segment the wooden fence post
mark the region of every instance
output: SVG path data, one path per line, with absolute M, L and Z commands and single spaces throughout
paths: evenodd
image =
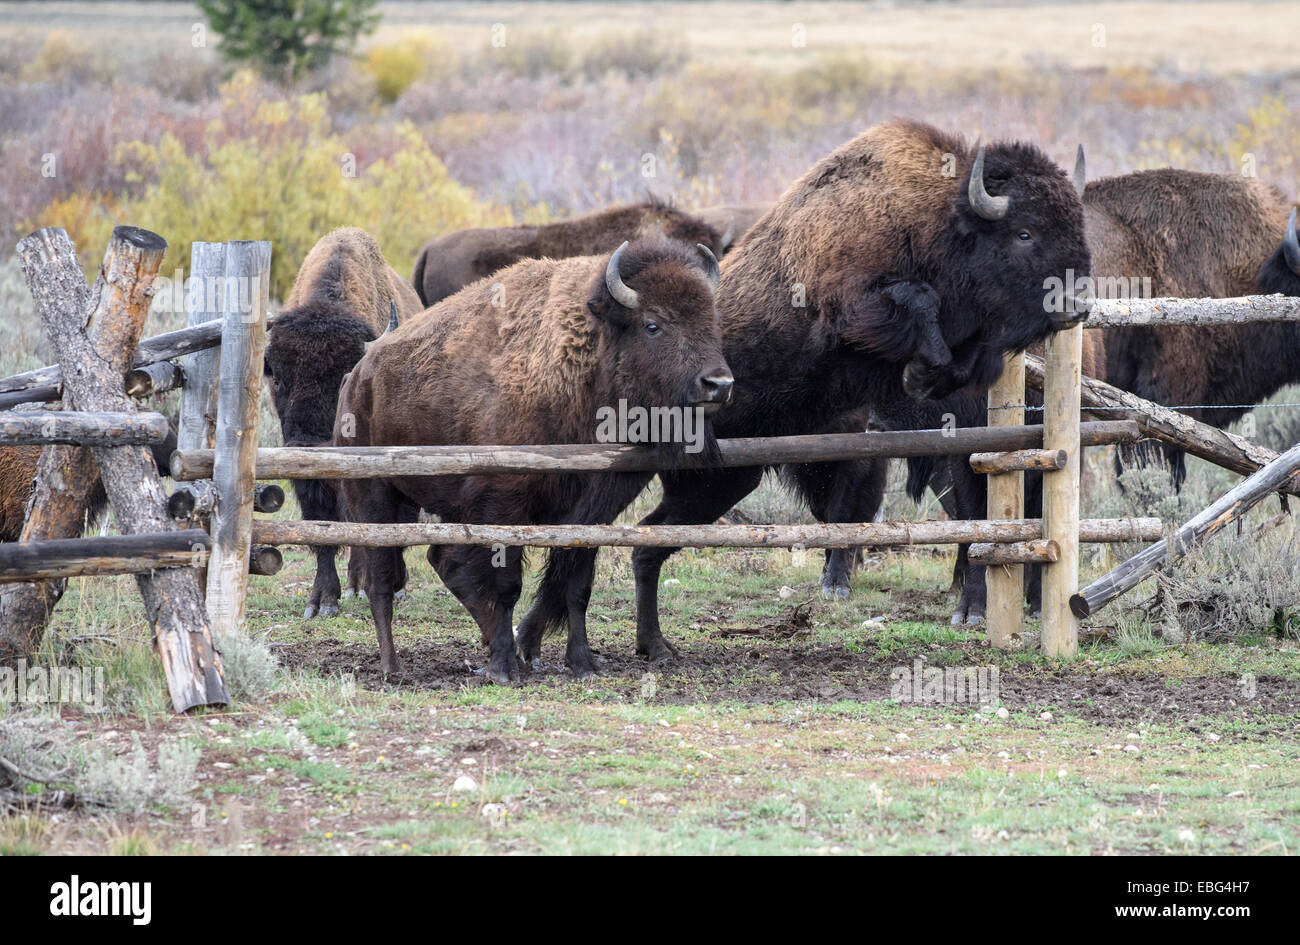
M 207 608 L 215 632 L 222 635 L 244 627 L 251 545 L 258 421 L 263 383 L 262 363 L 266 342 L 266 308 L 269 286 L 271 243 L 262 241 L 231 241 L 226 247 L 221 356 L 213 478 L 217 493 L 217 505 L 210 522 L 213 543 L 207 591 Z
M 115 227 L 103 268 L 104 278 L 97 283 L 97 307 L 101 311 L 100 336 L 94 346 L 86 334 L 84 312 L 56 307 L 41 307 L 42 322 L 63 368 L 64 386 L 72 407 L 85 411 L 136 412 L 136 406 L 123 389 L 123 374 L 138 344 L 153 295 L 152 286 L 168 244 L 156 234 L 133 227 Z M 187 568 L 172 568 L 137 574 L 136 578 L 175 709 L 180 713 L 198 705 L 224 704 L 229 701 L 219 654 L 215 651 L 194 574 Z M 126 535 L 160 536 L 176 530 L 167 510 L 167 499 L 147 446 L 95 446 L 90 449 L 118 524 Z
M 1080 437 L 1082 324 L 1052 334 L 1047 340 L 1044 392 L 1044 449 L 1066 450 L 1067 462 L 1063 469 L 1045 472 L 1043 490 L 1043 539 L 1057 543 L 1058 561 L 1044 566 L 1042 595 L 1041 648 L 1046 656 L 1071 656 L 1077 652 L 1079 623 L 1070 607 L 1070 599 L 1078 589 L 1081 444 Z
M 990 645 L 1003 650 L 1011 647 L 1023 628 L 1023 564 L 1002 564 L 987 567 L 987 632 Z M 1025 411 L 1024 354 L 1006 356 L 1002 374 L 994 383 L 988 393 L 988 423 L 990 427 L 1023 425 Z M 1021 519 L 1024 513 L 1024 474 L 1021 470 L 988 475 L 987 488 L 987 513 L 989 519 Z

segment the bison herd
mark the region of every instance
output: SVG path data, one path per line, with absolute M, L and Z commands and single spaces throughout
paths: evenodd
M 644 524 L 712 523 L 759 485 L 763 468 L 722 468 L 710 462 L 715 438 L 938 427 L 948 413 L 965 427 L 985 423 L 985 393 L 1008 353 L 1030 349 L 1086 315 L 1088 294 L 1208 297 L 1278 292 L 1300 296 L 1300 257 L 1294 209 L 1277 190 L 1249 178 L 1166 169 L 1084 181 L 1082 148 L 1072 176 L 1030 142 L 978 146 L 922 123 L 899 119 L 870 129 L 818 161 L 773 204 L 717 208 L 692 214 L 650 200 L 544 226 L 468 230 L 436 237 L 421 250 L 409 285 L 387 265 L 374 238 L 352 227 L 329 233 L 309 253 L 271 333 L 264 366 L 286 445 L 392 446 L 595 442 L 601 412 L 674 411 L 698 424 L 697 456 L 680 441 L 657 442 L 663 497 Z M 1202 420 L 1224 424 L 1300 375 L 1300 325 L 1259 324 L 1208 329 L 1137 327 L 1086 332 L 1085 372 L 1154 401 L 1198 407 Z M 369 479 L 294 483 L 306 519 L 412 522 L 423 512 L 449 521 L 496 524 L 609 524 L 644 490 L 652 472 Z M 531 607 L 515 628 L 514 610 L 522 589 L 521 547 L 434 546 L 426 552 L 432 567 L 477 623 L 489 652 L 487 677 L 504 684 L 533 662 L 547 632 L 567 628 L 566 665 L 578 677 L 596 672 L 585 629 L 597 550 L 552 548 Z M 883 461 L 791 465 L 778 472 L 821 522 L 875 520 L 884 494 Z M 401 670 L 391 635 L 393 605 L 406 589 L 401 549 L 352 549 L 346 588 L 368 596 L 385 673 Z M 912 460 L 907 488 L 915 498 L 931 486 L 954 518 L 984 517 L 984 483 L 962 456 Z M 637 548 L 631 556 L 636 589 L 636 652 L 657 663 L 676 654 L 660 629 L 657 596 L 662 565 L 675 549 Z M 14 540 L 21 515 L 39 450 L 0 450 L 0 540 Z M 335 614 L 342 591 L 331 548 L 320 548 L 305 617 Z M 959 555 L 954 581 L 962 590 L 955 620 L 978 620 L 984 611 L 984 574 Z M 853 550 L 829 551 L 821 584 L 828 596 L 847 597 Z M 1030 516 L 1040 494 L 1030 481 Z

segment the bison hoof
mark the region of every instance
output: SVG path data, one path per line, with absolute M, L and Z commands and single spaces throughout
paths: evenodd
M 344 590 L 342 596 L 343 599 L 350 599 L 358 596 L 358 592 L 356 589 L 349 587 Z
M 498 685 L 508 685 L 512 682 L 513 674 L 509 669 L 505 669 L 489 665 L 485 671 L 485 675 L 489 680 Z
M 317 614 L 317 607 L 314 603 L 309 603 L 303 613 L 303 619 L 313 619 Z
M 566 658 L 566 665 L 570 673 L 577 679 L 587 679 L 599 675 L 594 661 L 589 653 L 582 656 Z
M 647 644 L 638 647 L 637 651 L 638 655 L 646 656 L 651 664 L 661 664 L 669 662 L 678 657 L 678 651 L 661 636 L 652 640 Z
M 332 604 L 322 604 L 319 609 L 319 615 L 323 617 L 331 617 L 338 616 L 340 612 L 340 609 L 337 603 Z
M 396 591 L 393 596 L 393 600 L 394 604 L 402 603 L 407 600 L 408 595 L 405 588 L 401 588 Z M 364 592 L 362 592 L 363 596 Z
M 851 595 L 850 587 L 846 584 L 831 584 L 823 583 L 821 586 L 821 593 L 824 598 L 830 599 L 847 600 Z

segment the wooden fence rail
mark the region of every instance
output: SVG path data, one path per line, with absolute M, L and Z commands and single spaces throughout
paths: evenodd
M 0 411 L 0 446 L 60 444 L 90 446 L 154 445 L 164 443 L 170 428 L 165 417 L 155 413 L 88 412 L 37 410 L 24 412 Z

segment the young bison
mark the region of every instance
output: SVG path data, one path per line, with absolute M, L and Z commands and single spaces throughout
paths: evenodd
M 705 451 L 712 443 L 707 416 L 729 400 L 733 379 L 721 350 L 713 298 L 718 272 L 716 259 L 706 247 L 656 239 L 625 243 L 610 256 L 524 261 L 470 286 L 377 342 L 343 383 L 335 432 L 337 445 L 593 443 L 603 414 L 624 404 L 627 409 L 675 408 L 701 425 Z M 608 523 L 644 488 L 652 473 L 456 476 L 345 481 L 348 515 L 369 522 L 412 521 L 420 508 L 455 523 Z M 487 676 L 505 684 L 517 670 L 511 619 L 522 585 L 522 548 L 435 546 L 428 550 L 429 562 L 477 622 L 490 653 Z M 548 557 L 547 578 L 561 589 L 569 619 L 566 663 L 577 676 L 595 671 L 585 632 L 585 614 L 597 550 L 582 549 Z M 399 554 L 396 549 L 371 549 L 367 556 L 368 591 L 385 674 L 400 670 L 391 635 L 392 601 Z M 660 445 L 670 463 L 690 447 L 679 442 Z
M 388 328 L 394 316 L 399 323 L 423 309 L 413 289 L 386 263 L 375 239 L 361 229 L 344 227 L 322 238 L 307 255 L 269 339 L 264 362 L 285 446 L 316 446 L 330 442 L 340 383 L 364 353 L 365 347 Z M 317 547 L 317 573 L 305 612 L 305 618 L 336 615 L 341 590 L 332 547 Z M 306 520 L 339 520 L 336 484 L 317 480 L 292 482 Z M 349 591 L 356 589 L 358 578 L 354 564 L 360 559 L 355 551 L 349 569 Z

